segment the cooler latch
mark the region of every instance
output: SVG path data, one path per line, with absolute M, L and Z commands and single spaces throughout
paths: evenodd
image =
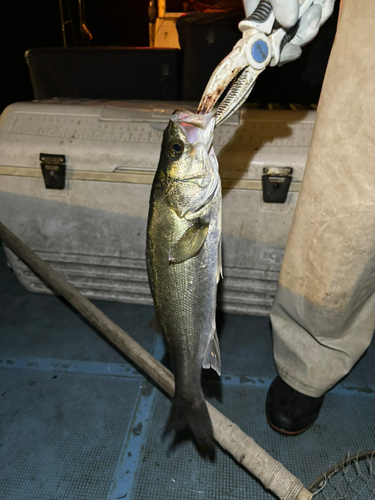
M 65 188 L 66 168 L 66 155 L 57 155 L 40 153 L 40 158 L 39 158 L 44 180 L 47 189 L 60 189 L 60 190 Z
M 285 203 L 289 189 L 292 179 L 293 168 L 287 167 L 269 167 L 263 168 L 262 185 L 264 202 L 269 203 Z

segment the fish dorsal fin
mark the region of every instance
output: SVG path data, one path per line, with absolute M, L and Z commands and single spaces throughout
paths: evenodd
M 156 333 L 161 334 L 162 334 L 162 329 L 155 313 L 149 325 L 149 327 L 153 329 Z
M 175 264 L 181 263 L 197 255 L 200 251 L 206 239 L 209 227 L 209 223 L 200 218 L 195 221 L 195 223 L 189 227 L 177 242 L 174 243 L 169 253 L 169 262 Z
M 218 375 L 221 375 L 221 365 L 220 350 L 219 343 L 216 330 L 213 336 L 209 343 L 205 354 L 203 359 L 202 366 L 205 369 L 212 368 L 216 371 Z

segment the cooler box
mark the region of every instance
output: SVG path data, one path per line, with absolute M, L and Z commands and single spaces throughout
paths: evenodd
M 150 189 L 158 162 L 163 132 L 174 109 L 180 107 L 197 108 L 183 103 L 71 101 L 53 100 L 13 104 L 2 113 L 0 123 L 0 220 L 82 293 L 89 298 L 133 303 L 152 304 L 145 264 L 146 229 Z M 223 254 L 224 276 L 219 288 L 219 307 L 226 312 L 265 316 L 269 314 L 276 289 L 278 276 L 303 174 L 315 119 L 315 111 L 244 108 L 216 130 L 214 142 L 221 173 L 223 189 Z M 50 293 L 49 289 L 6 247 L 7 258 L 22 284 L 30 291 Z

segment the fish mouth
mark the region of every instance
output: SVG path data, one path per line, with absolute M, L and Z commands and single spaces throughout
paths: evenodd
M 197 127 L 202 129 L 206 128 L 209 122 L 213 117 L 212 113 L 208 113 L 204 115 L 200 114 L 195 114 L 188 110 L 183 109 L 179 108 L 174 111 L 171 119 L 176 123 L 186 123 Z
M 177 109 L 173 114 L 171 120 L 177 125 L 178 125 L 185 135 L 189 144 L 203 143 L 208 154 L 212 146 L 213 138 L 213 134 L 215 126 L 215 118 L 212 112 L 204 115 L 200 114 L 195 114 L 187 110 L 181 109 Z

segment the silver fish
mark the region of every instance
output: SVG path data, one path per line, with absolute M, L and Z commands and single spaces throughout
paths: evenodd
M 217 160 L 212 145 L 215 118 L 211 114 L 197 115 L 185 110 L 176 110 L 173 115 L 164 133 L 159 164 L 152 188 L 148 221 L 146 254 L 149 280 L 155 306 L 154 327 L 162 333 L 171 357 L 176 386 L 171 413 L 166 428 L 166 434 L 172 430 L 181 431 L 188 425 L 199 452 L 212 458 L 214 454 L 212 427 L 201 385 L 201 368 L 214 368 L 220 376 L 220 355 L 215 322 L 217 295 L 217 285 L 222 271 L 221 260 L 222 203 L 221 186 Z

